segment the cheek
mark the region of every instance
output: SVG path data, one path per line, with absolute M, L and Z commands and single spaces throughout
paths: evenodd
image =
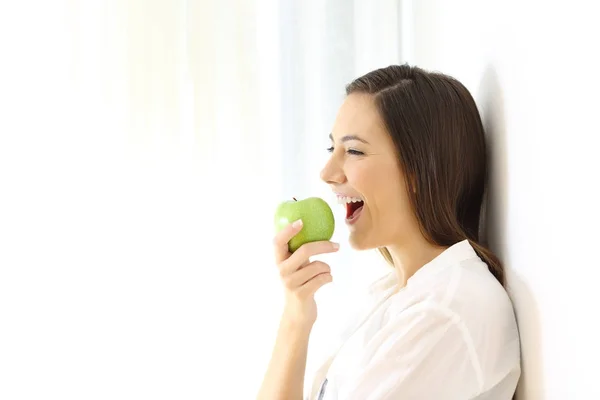
M 403 224 L 407 218 L 411 216 L 411 210 L 410 203 L 404 182 L 398 172 L 389 170 L 378 174 L 376 178 L 371 179 L 368 183 L 370 185 L 372 196 L 374 195 L 376 212 L 376 219 L 386 221 L 394 221 L 393 225 Z
M 378 184 L 377 196 L 377 208 L 378 216 L 386 220 L 393 220 L 397 222 L 396 220 L 404 215 L 406 210 L 406 199 L 399 184 L 390 179 L 383 179 L 373 182 Z
M 370 181 L 374 173 L 373 168 L 369 166 L 368 162 L 357 162 L 349 165 L 346 165 L 344 169 L 347 180 L 351 187 L 363 195 L 367 197 L 371 189 L 372 185 Z
M 403 178 L 395 164 L 391 163 L 374 163 L 369 160 L 365 160 L 362 162 L 357 162 L 345 168 L 346 176 L 350 185 L 367 199 L 370 212 L 373 218 L 386 220 L 391 219 L 396 220 L 400 218 L 404 219 L 406 215 L 410 212 L 410 208 Z

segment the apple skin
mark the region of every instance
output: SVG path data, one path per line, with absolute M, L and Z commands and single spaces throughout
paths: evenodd
M 288 244 L 289 251 L 293 253 L 301 246 L 306 243 L 326 240 L 330 240 L 333 235 L 335 227 L 335 222 L 333 213 L 328 203 L 318 197 L 311 197 L 298 201 L 296 199 L 280 203 L 275 212 L 274 222 L 276 231 L 278 232 L 289 224 L 301 218 L 303 222 L 302 230 L 291 239 Z

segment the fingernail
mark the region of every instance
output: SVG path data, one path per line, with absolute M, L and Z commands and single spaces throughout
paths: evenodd
M 339 250 L 340 245 L 338 243 L 332 242 L 333 246 L 333 248 L 337 250 L 338 248 Z
M 302 226 L 303 225 L 303 221 L 300 219 L 296 220 L 292 225 L 293 228 L 298 228 Z

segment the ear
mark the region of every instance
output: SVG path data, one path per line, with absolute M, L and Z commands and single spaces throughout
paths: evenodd
M 417 180 L 415 175 L 411 175 L 409 181 L 409 190 L 413 192 L 414 193 L 416 193 L 417 189 Z

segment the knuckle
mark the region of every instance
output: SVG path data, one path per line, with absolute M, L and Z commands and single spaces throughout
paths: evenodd
M 319 280 L 319 284 L 318 286 L 320 287 L 324 285 L 330 281 L 328 275 L 321 275 Z
M 306 259 L 312 256 L 322 253 L 327 253 L 333 251 L 334 249 L 331 243 L 327 241 L 319 241 L 317 242 L 312 242 L 306 243 L 299 247 L 300 248 L 296 251 L 301 258 Z
M 308 243 L 301 246 L 297 251 L 302 259 L 306 259 L 310 257 L 311 253 L 310 251 L 311 247 L 310 244 L 312 243 Z
M 315 261 L 311 263 L 310 267 L 310 271 L 313 275 L 319 272 L 322 268 L 322 263 L 319 261 Z
M 310 270 L 307 270 L 307 279 L 309 279 L 309 280 L 313 278 L 319 274 L 319 270 L 318 266 L 314 265 L 313 264 L 310 268 Z
M 331 243 L 327 241 L 321 241 L 319 242 L 315 242 L 315 251 L 319 253 L 328 253 L 333 251 L 334 249 Z
M 315 263 L 316 269 L 320 272 L 328 272 L 330 271 L 330 267 L 327 263 L 320 261 L 316 261 Z
M 321 247 L 321 248 L 326 249 L 328 250 L 332 248 L 332 243 L 329 241 L 325 241 L 327 240 L 318 242 Z
M 292 280 L 290 276 L 284 276 L 283 278 L 282 276 L 282 281 L 285 287 L 290 288 L 292 283 Z
M 290 271 L 290 259 L 288 258 L 279 264 L 279 269 L 281 277 L 289 275 Z
M 316 253 L 320 251 L 321 249 L 322 242 L 320 241 L 315 241 L 317 242 L 313 242 L 307 243 L 307 247 L 309 248 L 311 252 Z
M 284 232 L 284 230 L 281 230 L 274 235 L 272 239 L 274 245 L 280 245 L 282 241 Z
M 282 229 L 276 233 L 272 239 L 273 244 L 277 246 L 281 246 L 291 239 L 290 234 L 290 228 L 289 226 Z
M 316 253 L 320 253 L 324 251 L 327 248 L 324 246 L 324 242 L 320 241 L 318 242 L 314 242 L 312 243 L 313 247 L 313 251 Z

